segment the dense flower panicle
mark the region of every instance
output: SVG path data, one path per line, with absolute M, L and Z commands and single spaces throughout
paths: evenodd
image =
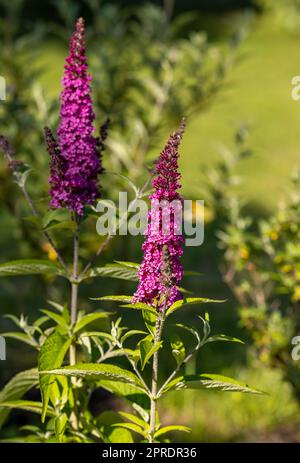
M 152 183 L 155 192 L 151 195 L 151 209 L 148 215 L 148 225 L 146 233 L 146 239 L 143 245 L 143 261 L 139 270 L 139 282 L 137 290 L 134 296 L 134 300 L 156 306 L 161 310 L 168 307 L 177 300 L 183 299 L 178 287 L 183 276 L 183 268 L 180 262 L 180 258 L 183 252 L 182 247 L 184 239 L 178 229 L 179 225 L 176 214 L 176 207 L 182 205 L 182 197 L 178 194 L 180 175 L 178 171 L 178 149 L 186 125 L 183 119 L 178 131 L 171 135 L 156 164 L 155 170 L 156 176 Z M 164 213 L 169 214 L 168 228 L 164 230 L 163 223 Z M 158 202 L 165 205 L 159 207 Z
M 91 79 L 87 71 L 87 64 L 84 31 L 84 22 L 82 18 L 77 20 L 75 32 L 71 38 L 69 54 L 66 60 L 61 97 L 60 122 L 57 132 L 57 143 L 52 135 L 46 134 L 47 147 L 51 158 L 50 167 L 50 187 L 51 205 L 56 208 L 67 207 L 79 215 L 83 214 L 84 206 L 94 203 L 99 194 L 98 175 L 102 170 L 99 144 L 93 134 L 94 130 L 93 123 L 95 116 L 92 106 L 91 91 L 90 83 Z

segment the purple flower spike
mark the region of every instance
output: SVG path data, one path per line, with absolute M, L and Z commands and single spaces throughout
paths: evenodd
M 178 192 L 180 186 L 179 181 L 181 176 L 178 171 L 178 148 L 182 138 L 186 122 L 182 120 L 178 131 L 171 135 L 156 164 L 155 173 L 157 174 L 152 183 L 155 192 L 151 195 L 151 210 L 148 215 L 148 227 L 146 233 L 146 239 L 142 247 L 144 254 L 142 263 L 139 270 L 139 282 L 137 290 L 134 295 L 134 301 L 149 304 L 160 310 L 164 310 L 183 297 L 178 288 L 183 275 L 183 268 L 180 262 L 180 258 L 183 253 L 182 245 L 184 241 L 182 234 L 178 228 L 179 224 L 176 214 L 176 208 L 182 205 L 182 198 Z M 164 228 L 164 213 L 169 217 L 167 223 L 168 227 Z
M 79 215 L 83 215 L 85 205 L 93 204 L 100 195 L 98 184 L 98 174 L 102 172 L 101 158 L 97 138 L 93 137 L 94 128 L 93 123 L 95 116 L 92 106 L 91 91 L 90 83 L 91 79 L 87 71 L 87 64 L 84 29 L 84 19 L 78 18 L 76 28 L 70 42 L 69 55 L 66 60 L 61 97 L 60 122 L 57 132 L 57 142 L 50 132 L 46 130 L 46 140 L 48 151 L 51 157 L 49 182 L 50 186 L 51 206 L 55 208 L 66 207 Z

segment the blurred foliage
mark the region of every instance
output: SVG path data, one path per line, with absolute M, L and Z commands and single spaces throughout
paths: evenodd
M 242 126 L 237 132 L 235 138 L 235 150 L 225 150 L 223 159 L 210 171 L 208 183 L 212 206 L 218 219 L 216 225 L 218 241 L 225 258 L 221 265 L 224 280 L 236 298 L 240 307 L 241 324 L 249 333 L 253 341 L 252 360 L 264 365 L 280 369 L 286 379 L 292 385 L 295 396 L 300 400 L 300 365 L 291 356 L 293 337 L 299 334 L 300 326 L 299 307 L 300 295 L 299 286 L 300 270 L 299 263 L 300 249 L 299 245 L 300 229 L 300 173 L 293 174 L 293 187 L 290 198 L 280 204 L 277 211 L 269 217 L 261 219 L 247 213 L 245 205 L 233 187 L 239 182 L 235 172 L 236 165 L 252 152 L 247 147 L 247 130 Z
M 300 33 L 300 0 L 257 0 L 258 5 L 265 11 L 269 12 L 273 17 L 275 23 L 288 31 L 296 34 Z
M 279 371 L 267 367 L 263 369 L 251 368 L 235 370 L 235 375 L 242 379 L 253 382 L 265 391 L 271 391 L 268 396 L 259 397 L 253 401 L 249 395 L 227 393 L 225 400 L 223 395 L 213 392 L 206 396 L 200 391 L 189 391 L 185 394 L 180 393 L 172 394 L 164 400 L 164 416 L 166 420 L 178 419 L 185 423 L 193 422 L 195 427 L 191 434 L 183 435 L 181 442 L 194 442 L 199 441 L 199 435 L 201 442 L 242 442 L 246 441 L 253 442 L 274 442 L 274 435 L 277 443 L 288 436 L 288 442 L 298 442 L 299 437 L 297 421 L 298 417 L 298 403 L 294 400 L 291 387 L 282 381 L 282 377 Z

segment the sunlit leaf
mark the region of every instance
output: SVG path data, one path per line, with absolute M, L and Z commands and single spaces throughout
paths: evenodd
M 39 382 L 38 369 L 31 369 L 19 373 L 12 378 L 4 387 L 0 392 L 0 402 L 9 402 L 21 399 L 27 391 L 39 384 L 37 383 Z M 0 411 L 0 429 L 7 418 L 9 414 L 9 409 L 2 408 Z
M 171 305 L 168 309 L 166 313 L 167 316 L 171 315 L 174 312 L 187 305 L 191 305 L 207 303 L 222 303 L 226 301 L 222 300 L 214 300 L 206 298 L 192 297 L 194 298 L 185 298 L 177 301 Z
M 64 359 L 66 353 L 71 345 L 72 339 L 64 336 L 57 331 L 56 331 L 48 337 L 45 341 L 41 348 L 38 361 L 38 366 L 39 372 L 55 368 L 60 367 Z M 51 375 L 40 375 L 40 385 L 42 397 L 43 407 L 42 420 L 44 422 L 47 411 L 50 395 L 50 388 L 55 378 Z

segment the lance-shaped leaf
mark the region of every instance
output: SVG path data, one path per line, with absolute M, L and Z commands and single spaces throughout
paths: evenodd
M 0 408 L 15 409 L 19 409 L 32 412 L 34 413 L 41 414 L 43 409 L 43 405 L 41 402 L 37 402 L 25 400 L 17 400 L 13 401 L 6 401 L 0 402 Z M 55 416 L 54 410 L 52 408 L 48 407 L 46 411 L 46 415 L 53 417 Z
M 9 332 L 5 333 L 1 333 L 1 336 L 7 338 L 15 339 L 25 343 L 33 347 L 38 348 L 39 346 L 38 342 L 36 341 L 30 336 L 26 333 L 16 332 Z
M 101 379 L 97 384 L 100 387 L 112 393 L 117 395 L 119 397 L 123 398 L 130 403 L 135 410 L 140 414 L 145 421 L 149 420 L 150 400 L 148 396 L 137 387 L 135 385 L 123 382 L 112 380 Z
M 52 209 L 46 213 L 42 219 L 42 225 L 44 229 L 54 222 L 63 222 L 69 219 L 70 215 L 68 210 L 66 209 Z
M 76 376 L 86 378 L 98 378 L 109 379 L 129 383 L 134 385 L 143 391 L 143 387 L 138 377 L 133 373 L 125 369 L 119 367 L 115 365 L 107 364 L 81 363 L 74 365 L 67 366 L 60 368 L 53 369 L 50 371 L 41 371 L 41 374 L 51 374 L 69 376 Z
M 206 340 L 206 343 L 218 341 L 233 342 L 244 344 L 245 343 L 241 340 L 237 338 L 229 336 L 222 334 L 219 334 L 211 336 Z
M 122 344 L 128 339 L 135 335 L 148 334 L 144 331 L 140 330 L 129 330 L 122 336 L 121 341 Z
M 157 314 L 155 311 L 155 313 L 151 312 L 153 311 L 143 310 L 143 317 L 145 325 L 152 337 L 153 339 L 155 336 L 155 330 Z
M 44 309 L 40 311 L 43 313 L 51 319 L 59 326 L 64 330 L 67 332 L 68 330 L 68 324 L 64 317 L 50 310 Z
M 114 427 L 115 427 L 127 429 L 136 433 L 140 435 L 145 438 L 147 434 L 141 427 L 133 423 L 125 422 L 121 422 L 119 423 L 115 423 L 111 426 Z
M 23 260 L 17 260 L 8 262 L 0 265 L 0 276 L 11 276 L 26 275 L 43 274 L 64 275 L 64 271 L 58 264 L 46 260 L 32 259 L 25 259 Z
M 100 300 L 104 301 L 121 302 L 130 304 L 132 301 L 132 296 L 124 295 L 120 295 L 114 296 L 114 295 L 112 296 L 105 296 L 97 298 L 91 298 L 91 300 Z
M 170 425 L 159 429 L 154 435 L 155 440 L 156 439 L 167 433 L 176 431 L 181 432 L 190 432 L 191 430 L 191 428 L 185 426 L 179 425 Z
M 208 303 L 222 303 L 226 301 L 222 300 L 214 300 L 206 298 L 193 297 L 191 298 L 185 298 L 177 301 L 171 305 L 168 309 L 166 313 L 167 316 L 171 315 L 174 312 L 186 305 L 190 305 Z
M 10 380 L 0 392 L 0 402 L 9 402 L 18 400 L 22 398 L 26 392 L 37 385 L 39 381 L 38 373 L 38 369 L 31 369 L 19 373 Z M 8 416 L 10 412 L 9 408 L 0 408 L 0 428 L 2 427 Z
M 175 359 L 178 366 L 182 364 L 186 356 L 186 350 L 181 338 L 174 333 L 170 335 L 171 339 L 171 342 L 172 354 Z
M 138 280 L 137 269 L 119 264 L 120 263 L 115 263 L 105 265 L 107 266 L 94 268 L 87 274 L 86 278 L 93 277 L 105 277 L 118 279 L 136 282 Z
M 233 392 L 237 392 L 259 394 L 264 394 L 264 392 L 250 387 L 245 383 L 236 380 L 232 378 L 221 375 L 215 374 L 196 374 L 194 375 L 187 375 L 178 377 L 173 380 L 163 389 L 162 393 L 172 390 L 189 389 L 208 389 L 226 391 Z
M 58 331 L 54 331 L 45 341 L 41 348 L 38 361 L 38 366 L 39 372 L 56 368 L 60 367 L 72 341 L 72 339 L 62 335 Z M 43 406 L 42 417 L 42 421 L 44 422 L 46 416 L 50 395 L 50 387 L 54 380 L 53 375 L 40 375 L 40 386 L 42 397 Z
M 140 266 L 138 263 L 125 261 L 116 261 L 114 262 L 124 267 L 135 269 L 137 271 L 139 270 Z
M 125 296 L 121 295 L 119 296 L 107 296 L 96 298 L 90 298 L 93 300 L 111 301 L 116 302 L 120 302 L 124 303 L 119 307 L 126 308 L 128 308 L 136 310 L 144 310 L 149 311 L 155 314 L 157 313 L 155 309 L 151 306 L 144 303 L 136 302 L 138 303 L 133 303 L 132 301 L 133 297 L 131 296 Z
M 132 309 L 145 311 L 150 312 L 156 316 L 157 314 L 156 310 L 151 306 L 144 303 L 138 302 L 137 303 L 125 304 L 120 307 Z
M 161 341 L 154 343 L 153 344 L 152 337 L 150 336 L 148 336 L 139 342 L 140 356 L 140 358 L 142 370 L 144 369 L 147 363 L 154 354 L 156 352 L 162 347 L 163 342 Z
M 78 332 L 88 325 L 100 319 L 106 319 L 110 314 L 106 312 L 94 312 L 96 313 L 91 313 L 84 316 L 78 320 L 76 324 L 74 329 L 74 333 L 76 333 Z
M 132 414 L 127 412 L 119 412 L 119 415 L 123 418 L 127 419 L 129 421 L 134 423 L 144 429 L 147 430 L 149 429 L 149 424 L 135 415 Z

